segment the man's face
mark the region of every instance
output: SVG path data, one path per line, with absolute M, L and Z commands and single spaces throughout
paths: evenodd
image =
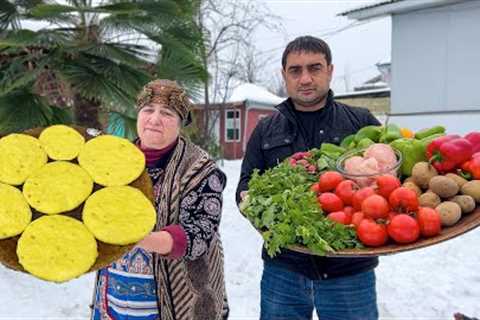
M 312 110 L 318 110 L 323 106 L 329 90 L 333 69 L 333 64 L 328 65 L 324 54 L 307 52 L 291 52 L 287 57 L 285 68 L 282 73 L 286 86 L 287 93 L 292 99 L 298 109 Z

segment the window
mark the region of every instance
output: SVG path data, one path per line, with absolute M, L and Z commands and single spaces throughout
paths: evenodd
M 240 141 L 241 129 L 240 131 L 241 126 L 240 117 L 240 111 L 238 110 L 226 110 L 225 119 L 225 140 L 228 141 Z

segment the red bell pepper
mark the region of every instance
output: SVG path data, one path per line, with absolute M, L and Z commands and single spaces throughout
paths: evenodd
M 480 180 L 480 152 L 476 152 L 469 161 L 465 162 L 462 166 L 462 170 L 470 174 L 471 178 L 473 179 Z
M 470 141 L 473 147 L 473 153 L 475 153 L 480 152 L 480 132 L 472 132 L 468 134 L 464 137 L 464 138 Z
M 426 153 L 427 158 L 437 171 L 442 173 L 451 171 L 460 166 L 465 162 L 469 160 L 473 154 L 471 142 L 457 135 L 445 135 L 447 136 L 440 137 L 434 140 L 427 146 Z

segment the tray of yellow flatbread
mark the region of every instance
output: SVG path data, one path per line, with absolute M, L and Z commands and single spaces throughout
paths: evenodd
M 142 152 L 128 140 L 110 135 L 98 135 L 98 131 L 75 126 L 56 125 L 45 128 L 37 128 L 0 137 L 0 263 L 12 269 L 29 273 L 40 279 L 56 282 L 64 282 L 104 267 L 119 259 L 152 230 L 156 222 L 156 211 L 154 205 L 152 184 L 145 167 L 145 158 Z

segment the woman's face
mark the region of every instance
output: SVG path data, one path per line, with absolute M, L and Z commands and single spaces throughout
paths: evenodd
M 181 124 L 180 118 L 177 112 L 163 104 L 151 103 L 146 105 L 139 111 L 137 119 L 137 132 L 143 147 L 154 149 L 162 149 L 173 143 L 179 137 Z

